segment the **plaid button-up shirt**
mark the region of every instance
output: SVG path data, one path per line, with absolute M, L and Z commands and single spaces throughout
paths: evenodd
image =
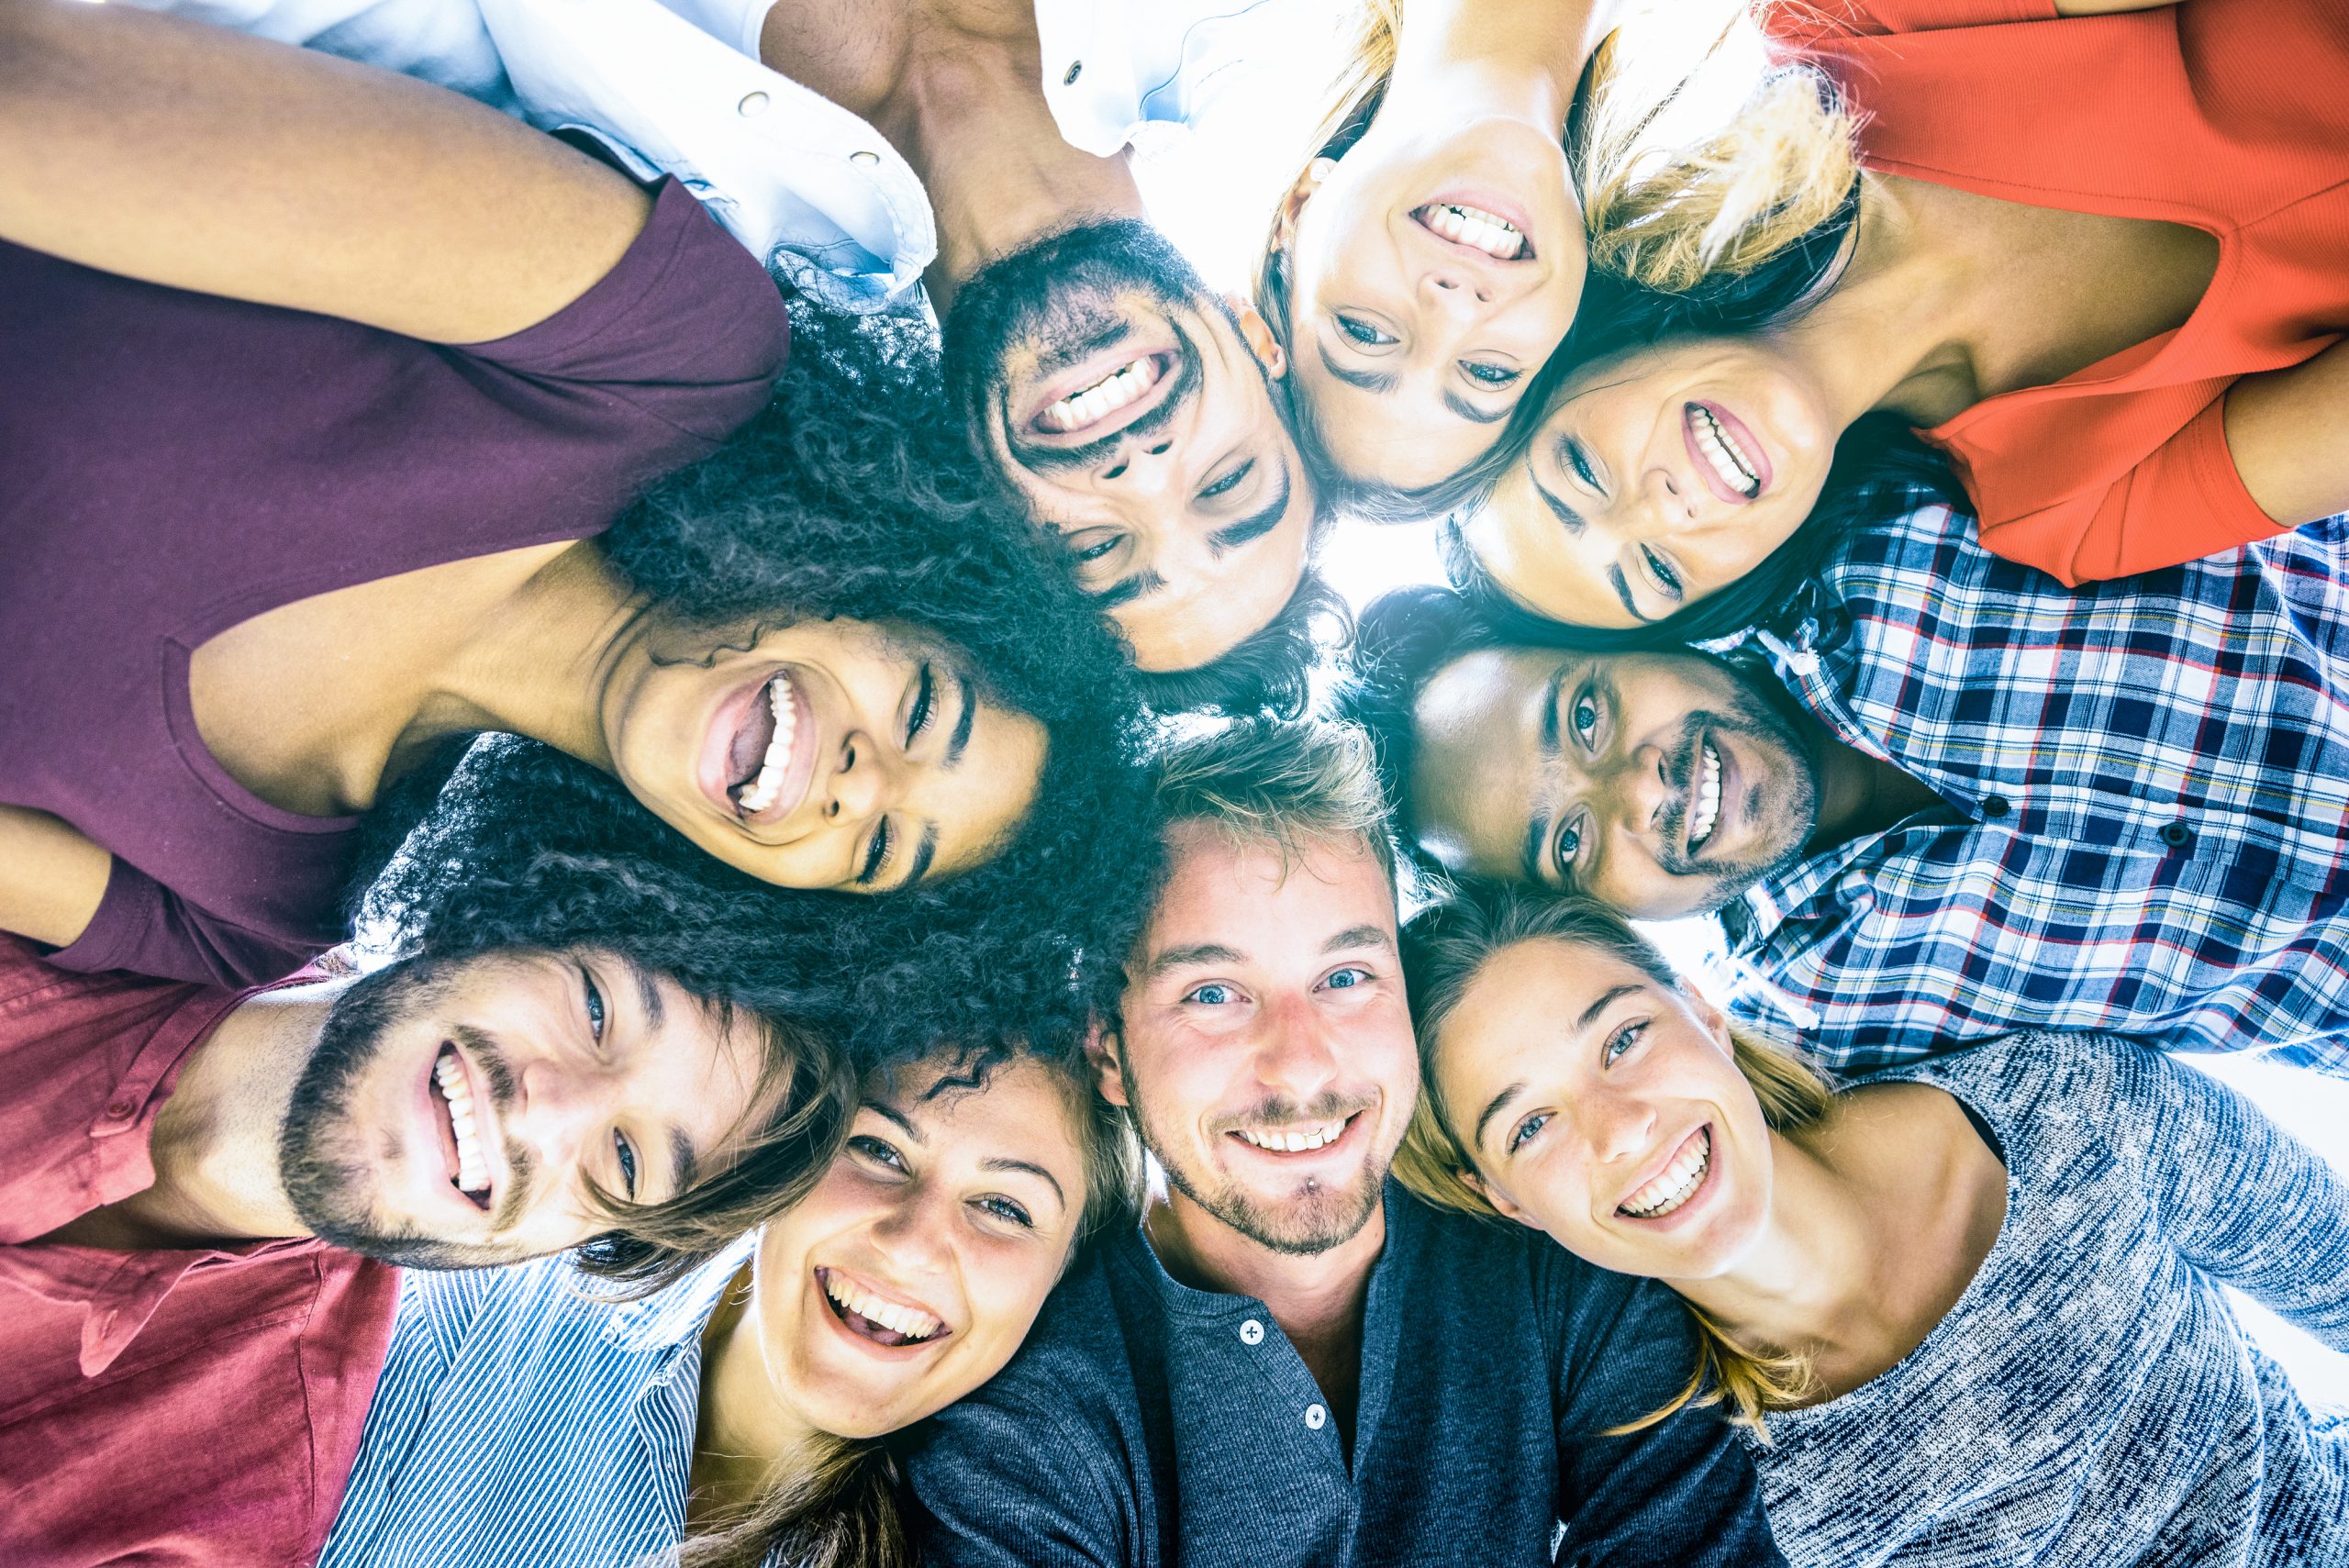
M 1892 1064 L 2027 1028 L 2122 1031 L 2170 1048 L 2266 1051 L 2349 1074 L 2349 517 L 2333 518 L 2224 556 L 2076 590 L 1982 550 L 1970 519 L 1937 507 L 1853 538 L 1776 624 L 1750 637 L 1798 703 L 1844 743 L 1897 765 L 1932 788 L 1944 806 L 1816 854 L 1752 887 L 1722 910 L 1736 1010 L 1794 1030 L 1846 1070 Z

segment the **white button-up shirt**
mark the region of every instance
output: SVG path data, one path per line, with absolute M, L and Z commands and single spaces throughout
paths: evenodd
M 131 0 L 128 1 L 375 64 L 462 91 L 547 129 L 589 133 L 641 178 L 673 173 L 783 283 L 835 308 L 857 312 L 919 307 L 918 282 L 937 252 L 934 217 L 921 183 L 901 156 L 864 120 L 759 62 L 759 37 L 773 0 Z M 1102 157 L 1118 152 L 1147 121 L 1193 124 L 1205 109 L 1276 72 L 1292 39 L 1329 35 L 1341 0 L 1037 0 L 1044 96 L 1065 139 Z

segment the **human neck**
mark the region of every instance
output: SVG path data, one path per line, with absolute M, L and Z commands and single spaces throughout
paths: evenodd
M 1255 1297 L 1263 1302 L 1312 1373 L 1344 1429 L 1350 1431 L 1359 1372 L 1363 1317 L 1368 1284 L 1385 1242 L 1384 1205 L 1375 1206 L 1368 1220 L 1353 1237 L 1322 1252 L 1301 1256 L 1280 1252 L 1240 1233 L 1176 1191 L 1152 1206 L 1144 1225 L 1162 1262 L 1173 1277 L 1193 1288 Z
M 778 1470 L 795 1462 L 811 1462 L 827 1438 L 785 1404 L 772 1371 L 761 1336 L 753 1264 L 746 1262 L 732 1279 L 704 1329 L 699 1407 L 688 1494 L 688 1518 L 696 1521 L 738 1511 L 751 1505 L 776 1484 Z
M 350 982 L 335 981 L 264 992 L 239 1003 L 184 1060 L 171 1095 L 158 1114 L 149 1142 L 155 1180 L 147 1188 L 90 1217 L 81 1240 L 127 1250 L 307 1235 L 284 1191 L 279 1173 L 279 1137 L 300 1072 L 313 1053 L 333 1000 Z
M 1578 81 L 1593 50 L 1613 26 L 1619 5 L 1605 0 L 1414 0 L 1398 32 L 1396 62 L 1378 112 L 1380 118 L 1427 126 L 1440 133 L 1459 125 L 1463 105 L 1475 105 L 1479 117 L 1523 119 L 1553 139 L 1562 138 Z
M 908 50 L 901 77 L 874 116 L 875 127 L 901 151 L 927 188 L 936 217 L 940 250 L 924 280 L 942 317 L 959 287 L 989 262 L 1082 219 L 1144 217 L 1141 196 L 1123 154 L 1101 159 L 1065 141 L 1041 94 L 1037 39 L 1029 11 L 1024 33 L 980 32 L 933 20 Z
M 613 660 L 640 612 L 608 565 L 598 544 L 589 539 L 559 553 L 504 601 L 496 614 L 486 616 L 440 665 L 400 745 L 410 751 L 451 734 L 509 731 L 542 741 L 609 773 L 613 766 L 601 719 L 600 696 Z
M 1813 849 L 1824 849 L 1887 828 L 1912 814 L 1944 805 L 1932 788 L 1902 769 L 1847 745 L 1814 721 L 1808 726 L 1818 792 L 1818 815 L 1812 839 Z

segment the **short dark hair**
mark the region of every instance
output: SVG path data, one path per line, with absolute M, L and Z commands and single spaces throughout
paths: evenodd
M 1385 804 L 1396 834 L 1414 865 L 1426 872 L 1432 864 L 1417 848 L 1410 783 L 1417 753 L 1413 712 L 1419 689 L 1438 669 L 1470 650 L 1500 641 L 1463 595 L 1440 586 L 1422 584 L 1394 589 L 1375 601 L 1361 616 L 1348 669 L 1332 694 L 1336 713 L 1365 735 Z
M 1272 621 L 1208 664 L 1186 670 L 1138 673 L 1136 678 L 1144 702 L 1157 713 L 1201 711 L 1236 717 L 1261 715 L 1287 719 L 1300 717 L 1309 702 L 1311 673 L 1324 647 L 1341 644 L 1352 636 L 1352 617 L 1344 601 L 1309 564 L 1294 592 Z

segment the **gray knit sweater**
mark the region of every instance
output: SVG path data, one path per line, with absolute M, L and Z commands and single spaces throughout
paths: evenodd
M 2223 1281 L 2263 1301 L 2338 1350 L 2349 1350 L 2349 1182 L 2227 1087 L 2149 1049 L 2097 1035 L 2024 1034 L 1875 1076 L 1936 1084 L 1975 1109 L 2006 1146 L 2009 1212 L 1992 1251 L 1954 1309 L 1908 1359 L 1858 1390 L 1822 1406 L 1771 1418 L 1771 1445 L 1755 1449 L 1767 1507 L 1781 1548 L 1796 1566 L 2044 1564 L 2051 1568 L 2349 1564 L 2349 1412 L 2310 1411 L 2278 1368 L 2250 1344 L 2219 1290 Z

